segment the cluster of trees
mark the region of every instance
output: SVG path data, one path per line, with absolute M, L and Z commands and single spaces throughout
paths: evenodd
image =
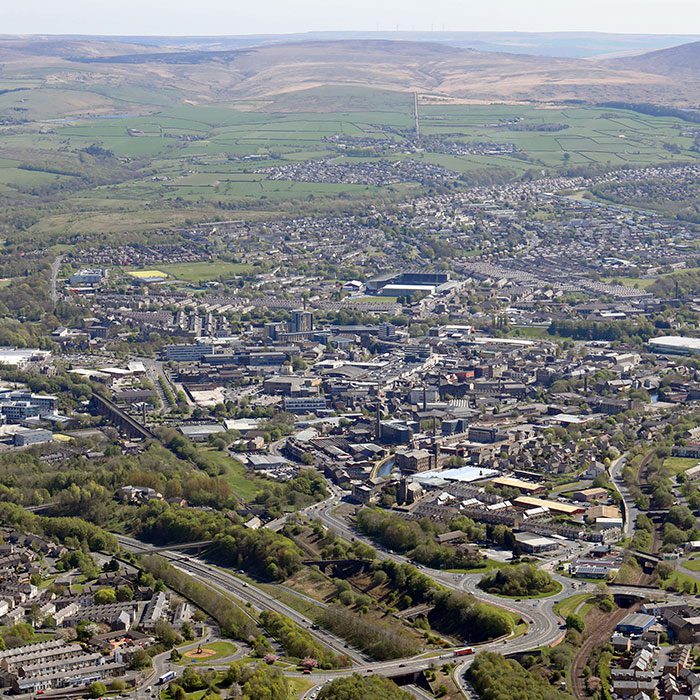
M 631 322 L 617 321 L 613 322 L 559 319 L 552 321 L 548 329 L 549 334 L 581 340 L 599 340 L 628 342 L 633 341 L 646 343 L 649 339 L 657 334 L 657 330 L 652 324 L 638 321 Z
M 510 567 L 495 569 L 483 576 L 478 585 L 482 589 L 490 593 L 515 597 L 530 596 L 556 592 L 559 587 L 556 581 L 546 572 L 531 564 L 525 563 Z
M 214 553 L 217 558 L 227 565 L 237 568 L 245 568 L 252 572 L 276 581 L 283 581 L 298 571 L 302 565 L 302 553 L 295 543 L 283 536 L 268 529 L 251 530 L 241 525 L 231 525 L 215 539 Z
M 219 508 L 233 507 L 237 502 L 230 485 L 226 479 L 219 476 L 210 476 L 174 455 L 171 451 L 156 443 L 151 443 L 143 453 L 131 456 L 123 455 L 117 445 L 108 444 L 104 448 L 104 457 L 89 459 L 81 454 L 76 454 L 60 461 L 48 462 L 40 460 L 38 451 L 25 451 L 0 455 L 0 464 L 4 477 L 0 490 L 1 499 L 25 505 L 34 505 L 55 501 L 58 513 L 65 515 L 77 515 L 98 525 L 114 521 L 124 514 L 124 520 L 131 519 L 133 511 L 121 513 L 113 495 L 119 487 L 129 484 L 153 488 L 168 498 L 184 498 L 192 505 L 203 505 Z M 75 446 L 79 449 L 86 447 L 76 440 Z
M 222 594 L 196 581 L 187 574 L 173 567 L 164 559 L 156 555 L 151 555 L 142 558 L 142 565 L 145 570 L 171 588 L 190 600 L 216 620 L 223 634 L 236 639 L 247 641 L 256 635 L 256 626 L 249 616 Z
M 311 634 L 283 615 L 269 611 L 263 611 L 260 616 L 260 622 L 270 636 L 276 639 L 285 650 L 288 656 L 299 659 L 310 658 L 317 660 L 319 666 L 326 669 L 333 668 L 340 668 L 348 665 L 349 661 L 347 657 L 337 655 L 329 649 L 320 644 Z
M 244 569 L 261 576 L 278 581 L 284 580 L 299 570 L 303 558 L 301 551 L 293 541 L 283 535 L 266 529 L 252 530 L 243 526 L 237 516 L 214 512 L 202 512 L 170 505 L 158 500 L 140 508 L 132 525 L 142 536 L 157 543 L 199 541 L 213 539 L 212 556 L 225 565 Z
M 650 288 L 655 295 L 663 297 L 675 297 L 677 293 L 683 296 L 688 295 L 694 295 L 700 293 L 700 267 L 688 270 L 676 272 L 672 275 L 658 278 Z
M 291 506 L 296 510 L 301 510 L 327 497 L 328 493 L 326 480 L 316 471 L 309 469 L 300 471 L 295 477 L 284 483 L 272 482 L 264 484 L 254 500 L 256 504 L 264 506 L 268 514 L 273 517 L 279 517 Z
M 361 650 L 373 658 L 379 660 L 386 660 L 413 656 L 420 652 L 420 648 L 416 640 L 399 625 L 391 625 L 370 620 L 346 608 L 336 605 L 324 609 L 317 617 L 317 623 Z
M 454 591 L 440 590 L 433 595 L 432 600 L 435 606 L 428 616 L 428 620 L 434 628 L 459 636 L 466 641 L 477 643 L 505 636 L 512 632 L 514 625 L 512 616 L 505 610 L 479 602 L 471 595 Z
M 516 697 L 520 700 L 571 700 L 572 696 L 551 686 L 544 678 L 527 670 L 516 661 L 506 659 L 501 655 L 491 652 L 484 652 L 477 655 L 467 672 L 468 679 L 482 700 L 511 700 Z
M 12 503 L 0 503 L 0 521 L 3 525 L 24 531 L 53 538 L 61 542 L 70 542 L 75 545 L 82 546 L 93 551 L 106 551 L 115 552 L 119 548 L 115 537 L 98 526 L 76 517 L 60 517 L 52 518 L 35 515 Z
M 390 592 L 386 600 L 395 603 L 398 607 L 406 608 L 416 604 L 426 603 L 434 606 L 427 619 L 432 627 L 445 633 L 454 635 L 471 642 L 479 642 L 509 634 L 513 630 L 514 622 L 513 617 L 502 609 L 479 602 L 471 595 L 445 589 L 411 565 L 398 563 L 391 561 L 383 561 L 376 565 L 375 576 L 379 571 L 386 575 L 385 582 Z
M 350 676 L 337 679 L 325 685 L 318 695 L 318 700 L 409 700 L 413 697 L 403 690 L 391 680 L 379 675 L 375 676 L 363 677 L 356 673 Z
M 23 646 L 32 642 L 36 638 L 36 633 L 32 625 L 25 623 L 19 623 L 3 629 L 0 635 L 0 650 L 3 650 Z
M 436 568 L 477 568 L 484 560 L 478 553 L 468 550 L 460 549 L 447 545 L 439 545 L 435 538 L 438 533 L 446 531 L 444 527 L 432 520 L 426 518 L 419 521 L 409 521 L 398 515 L 375 508 L 364 508 L 357 514 L 356 523 L 359 530 L 377 540 L 390 549 L 403 553 L 408 553 L 412 559 L 422 564 Z M 461 525 L 467 535 L 478 536 L 486 532 L 467 518 L 461 518 Z

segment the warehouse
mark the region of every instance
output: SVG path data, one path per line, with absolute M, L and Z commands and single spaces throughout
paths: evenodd
M 513 501 L 516 505 L 531 508 L 546 508 L 550 511 L 570 516 L 585 513 L 585 508 L 578 505 L 564 503 L 527 496 L 520 496 Z
M 631 613 L 621 620 L 616 627 L 617 631 L 625 634 L 636 635 L 641 635 L 653 626 L 657 619 L 653 616 L 640 613 Z
M 693 338 L 678 336 L 663 336 L 650 339 L 648 343 L 651 350 L 663 354 L 688 355 L 693 355 L 700 354 L 700 338 Z

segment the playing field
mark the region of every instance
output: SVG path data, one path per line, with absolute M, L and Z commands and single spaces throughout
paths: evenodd
M 160 270 L 136 270 L 126 273 L 129 275 L 139 280 L 143 280 L 161 278 L 165 279 L 168 275 L 164 272 Z
M 219 261 L 207 262 L 181 263 L 162 266 L 162 270 L 169 276 L 178 280 L 196 282 L 211 281 L 221 279 L 229 279 L 249 272 L 251 268 L 249 265 Z

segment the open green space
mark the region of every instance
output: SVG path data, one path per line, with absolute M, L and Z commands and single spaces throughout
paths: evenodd
M 683 566 L 687 569 L 696 572 L 700 572 L 700 558 L 691 558 L 683 562 Z
M 162 270 L 175 279 L 192 282 L 200 282 L 216 280 L 220 278 L 228 278 L 243 274 L 250 271 L 251 267 L 247 265 L 238 263 L 232 263 L 221 261 L 203 262 L 169 264 L 161 266 Z
M 618 284 L 634 288 L 645 289 L 651 286 L 656 282 L 656 278 L 643 278 L 623 276 L 617 276 L 613 277 L 602 278 L 604 282 L 609 283 Z
M 573 614 L 578 612 L 584 618 L 592 604 L 588 602 L 591 597 L 589 593 L 582 593 L 573 595 L 558 602 L 554 606 L 554 611 L 565 619 L 568 615 Z
M 663 467 L 670 472 L 671 475 L 677 475 L 683 473 L 690 468 L 700 464 L 700 460 L 693 458 L 669 457 L 664 460 Z
M 223 473 L 223 476 L 229 483 L 236 495 L 244 501 L 248 501 L 253 499 L 260 489 L 254 477 L 249 475 L 242 464 L 225 453 L 217 450 L 204 448 L 200 450 L 200 457 L 206 464 L 210 465 Z
M 218 104 L 187 104 L 177 89 L 146 90 L 138 87 L 97 85 L 80 90 L 34 85 L 30 91 L 0 95 L 0 115 L 20 108 L 30 121 L 21 128 L 0 134 L 0 191 L 12 204 L 43 208 L 29 232 L 38 236 L 135 232 L 199 222 L 241 217 L 243 212 L 303 212 L 310 206 L 331 211 L 348 202 L 378 197 L 394 199 L 422 191 L 418 183 L 375 185 L 271 179 L 266 169 L 312 160 L 329 159 L 349 165 L 380 160 L 410 159 L 446 168 L 470 180 L 495 171 L 510 176 L 581 166 L 628 166 L 696 161 L 700 156 L 680 119 L 643 115 L 620 109 L 573 106 L 546 109 L 533 105 L 487 104 L 421 104 L 421 131 L 426 142 L 418 153 L 410 145 L 413 134 L 413 95 L 358 87 L 326 87 L 280 96 L 263 103 L 250 100 Z M 514 144 L 517 153 L 458 155 L 446 152 L 430 139 L 441 136 L 459 143 Z M 193 283 L 246 272 L 230 266 L 221 268 L 176 267 L 168 272 L 176 279 Z M 369 149 L 365 140 L 359 148 L 338 148 L 331 138 L 339 136 L 398 143 L 398 150 Z M 61 193 L 61 209 L 47 206 L 53 192 Z M 644 287 L 653 281 L 629 279 L 624 281 Z M 559 130 L 537 130 L 553 123 Z M 524 329 L 525 337 L 541 331 Z

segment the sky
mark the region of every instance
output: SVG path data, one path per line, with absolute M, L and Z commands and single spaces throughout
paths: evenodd
M 148 35 L 223 35 L 351 30 L 366 31 L 382 30 L 427 31 L 431 30 L 464 31 L 598 31 L 622 33 L 700 34 L 700 0 L 166 0 L 0 0 L 2 8 L 1 33 Z

